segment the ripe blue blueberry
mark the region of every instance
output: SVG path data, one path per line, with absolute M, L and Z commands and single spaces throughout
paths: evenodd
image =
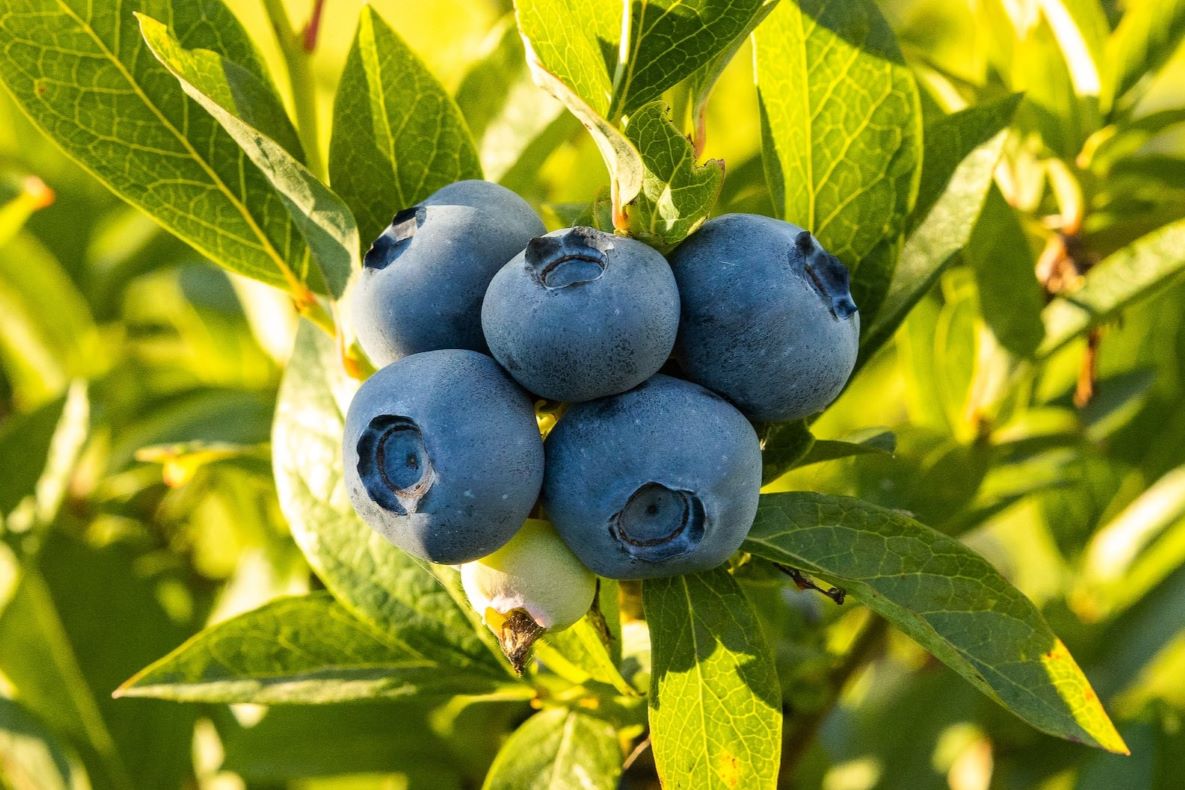
M 544 451 L 530 399 L 489 356 L 468 350 L 439 350 L 408 356 L 374 374 L 359 388 L 347 412 L 343 448 L 346 488 L 356 511 L 373 528 L 398 547 L 419 558 L 442 564 L 456 564 L 478 559 L 498 549 L 514 535 L 535 505 L 543 476 Z
M 409 354 L 446 348 L 486 351 L 480 316 L 482 299 L 492 276 L 533 238 L 546 230 L 527 202 L 506 188 L 485 181 L 464 181 L 446 186 L 415 206 L 400 211 L 366 253 L 363 267 L 351 289 L 348 304 L 352 325 L 363 348 L 373 363 L 381 367 Z
M 482 306 L 482 324 L 491 353 L 525 389 L 551 400 L 582 401 L 623 392 L 652 376 L 668 359 L 678 331 L 679 295 L 670 267 L 661 254 L 641 242 L 583 227 L 556 231 L 532 240 L 523 252 L 506 264 L 493 278 Z
M 585 565 L 601 576 L 618 579 L 642 579 L 702 571 L 720 565 L 741 545 L 755 518 L 761 481 L 761 456 L 757 434 L 743 415 L 719 396 L 693 383 L 658 374 L 635 389 L 619 395 L 570 406 L 545 442 L 546 462 L 543 496 L 544 509 L 562 538 Z
M 806 231 L 789 223 L 758 215 L 732 214 L 712 219 L 671 253 L 671 263 L 679 286 L 682 312 L 676 356 L 689 378 L 725 396 L 754 421 L 782 421 L 802 418 L 821 411 L 837 397 L 854 368 L 858 349 L 859 315 L 851 296 L 847 269 Z

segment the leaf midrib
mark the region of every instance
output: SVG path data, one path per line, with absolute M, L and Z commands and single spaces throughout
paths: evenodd
M 564 786 L 555 782 L 561 762 L 561 758 L 569 747 L 573 732 L 577 721 L 575 712 L 569 711 L 565 718 L 564 726 L 561 731 L 561 737 L 556 749 L 555 758 L 552 762 L 547 781 L 546 788 L 560 788 Z
M 953 659 L 982 677 L 978 680 L 974 676 L 962 675 L 965 679 L 987 696 L 1011 711 L 1012 707 L 1001 694 L 1005 686 L 1015 689 L 1024 697 L 1048 712 L 1053 720 L 1059 718 L 1060 711 L 1048 701 L 997 668 L 978 659 L 968 650 L 948 637 L 930 622 L 925 612 L 910 609 L 880 594 L 869 580 L 889 578 L 894 574 L 885 574 L 839 579 L 808 558 L 791 554 L 792 559 L 799 565 L 803 565 L 829 583 L 845 585 L 855 598 L 861 599 L 853 588 L 853 584 L 870 589 L 872 597 L 879 599 L 885 607 L 901 614 L 902 619 L 933 635 L 937 647 L 945 647 Z M 766 547 L 773 553 L 790 554 L 767 538 L 748 538 L 749 541 Z M 1030 623 L 1005 612 L 997 613 L 1031 629 Z M 957 610 L 934 610 L 953 614 L 975 614 L 976 610 L 967 609 Z M 1079 724 L 1078 729 L 1097 743 L 1098 738 Z M 998 686 L 988 681 L 986 674 L 990 674 L 998 680 Z M 788 534 L 797 530 L 791 528 L 775 534 Z M 872 609 L 867 600 L 863 598 L 862 603 Z M 1024 664 L 1024 660 L 1007 663 Z
M 293 272 L 274 247 L 245 205 L 226 185 L 205 159 L 197 151 L 192 144 L 159 109 L 140 88 L 139 84 L 122 61 L 118 59 L 89 23 L 81 17 L 63 0 L 56 0 L 58 6 L 67 15 L 74 19 L 103 55 L 117 70 L 130 87 L 132 92 L 143 104 L 180 143 L 216 187 L 239 212 L 260 243 L 260 249 L 271 258 L 293 292 L 299 292 L 303 289 Z M 120 6 L 117 2 L 117 14 Z
M 707 687 L 703 675 L 703 662 L 698 659 L 699 653 L 695 622 L 695 610 L 686 575 L 679 577 L 680 583 L 683 589 L 689 614 L 688 623 L 690 630 L 693 652 L 697 659 L 694 663 L 696 673 L 699 704 L 698 709 L 701 721 L 701 732 L 703 745 L 703 754 L 707 759 L 711 745 L 707 736 L 708 731 L 706 719 L 704 691 Z

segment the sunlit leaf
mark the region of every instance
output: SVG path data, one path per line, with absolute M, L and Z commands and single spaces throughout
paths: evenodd
M 853 272 L 853 294 L 865 324 L 873 323 L 890 284 L 906 222 L 917 192 L 922 136 L 919 100 L 913 76 L 905 64 L 890 27 L 870 0 L 837 3 L 821 0 L 782 1 L 755 33 L 755 65 L 763 134 L 763 159 L 776 215 L 809 230 Z
M 1185 0 L 1129 0 L 1124 5 L 1125 11 L 1118 26 L 1107 42 L 1105 62 L 1109 65 L 1104 75 L 1102 102 L 1104 110 L 1110 109 L 1134 88 L 1142 86 L 1171 56 L 1185 36 Z
M 456 94 L 456 100 L 476 141 L 486 178 L 521 192 L 530 187 L 547 156 L 579 127 L 561 103 L 542 91 L 533 81 L 525 59 L 525 50 L 512 16 L 508 16 L 499 24 L 496 45 L 469 69 Z
M 1036 728 L 1057 736 L 1125 754 L 1126 748 L 1087 680 L 1062 642 L 1051 631 L 1036 608 L 984 559 L 957 541 L 930 530 L 903 513 L 869 505 L 855 499 L 807 493 L 765 494 L 745 548 L 755 555 L 794 566 L 838 586 L 901 629 L 980 690 Z
M 417 624 L 381 635 L 357 619 L 325 592 L 279 600 L 208 629 L 129 679 L 118 691 L 118 696 L 163 698 L 183 701 L 281 703 L 324 703 L 420 695 L 487 694 L 515 690 L 510 680 L 471 672 L 468 668 L 443 665 L 405 647 L 420 640 L 405 633 Z
M 42 790 L 89 790 L 91 784 L 77 758 L 44 723 L 14 700 L 0 697 L 0 778 L 17 790 L 24 788 Z
M 333 113 L 333 129 L 328 164 L 332 188 L 346 201 L 356 218 L 361 239 L 365 245 L 378 236 L 398 210 L 413 205 L 440 188 L 455 181 L 482 177 L 478 156 L 459 109 L 443 87 L 372 6 L 362 6 L 357 31 L 338 86 Z
M 247 70 L 210 50 L 185 48 L 165 25 L 147 16 L 137 14 L 141 34 L 154 56 L 178 79 L 186 94 L 208 112 L 234 139 L 275 190 L 308 248 L 320 280 L 333 296 L 341 296 L 350 273 L 359 261 L 358 232 L 348 206 L 301 164 L 299 142 L 278 98 L 268 87 Z
M 649 701 L 652 748 L 659 777 L 666 788 L 773 787 L 778 773 L 782 720 L 780 688 L 772 659 L 753 610 L 740 587 L 725 569 L 646 581 L 643 588 L 644 607 L 652 644 L 652 677 Z
M 954 254 L 967 243 L 986 196 L 1004 139 L 1003 130 L 1011 119 L 1019 100 L 1014 96 L 941 117 L 926 127 L 925 148 L 918 202 L 909 220 L 909 234 L 884 296 L 884 303 L 873 319 L 862 324 L 861 361 L 865 361 L 888 340 L 918 301 L 933 285 Z
M 719 195 L 724 175 L 724 162 L 713 160 L 697 166 L 691 144 L 670 122 L 665 104 L 659 101 L 641 107 L 629 117 L 625 134 L 640 153 L 644 167 L 642 189 L 627 209 L 630 235 L 640 239 L 663 252 L 681 241 L 707 219 Z
M 0 75 L 24 110 L 47 134 L 121 197 L 134 204 L 213 261 L 248 276 L 298 293 L 306 287 L 323 292 L 329 287 L 308 264 L 307 251 L 294 222 L 270 183 L 212 117 L 199 110 L 148 52 L 140 37 L 132 12 L 139 10 L 180 32 L 182 47 L 212 50 L 266 81 L 247 34 L 220 0 L 143 0 L 138 3 L 96 3 L 68 0 L 49 5 L 39 0 L 19 0 L 6 4 L 0 15 Z
M 556 788 L 580 788 L 584 790 L 612 790 L 617 787 L 623 759 L 613 725 L 577 709 L 553 708 L 534 715 L 515 731 L 502 747 L 494 761 L 483 785 L 483 790 L 552 790 Z
M 643 166 L 639 153 L 611 121 L 610 114 L 623 20 L 623 4 L 598 0 L 518 0 L 515 4 L 518 27 L 525 45 L 528 65 L 537 84 L 565 105 L 591 134 L 609 171 L 615 206 L 624 205 L 635 198 L 642 186 Z
M 592 615 L 583 618 L 572 626 L 561 631 L 546 633 L 536 645 L 534 655 L 546 666 L 574 683 L 583 684 L 590 682 L 605 684 L 625 696 L 637 696 L 637 692 L 626 681 L 614 660 L 607 641 L 611 635 L 602 633 Z
M 709 99 L 718 79 L 744 43 L 758 26 L 773 10 L 780 0 L 766 0 L 760 4 L 746 3 L 747 21 L 739 30 L 734 28 L 734 39 L 719 52 L 686 79 L 692 99 L 692 116 L 697 125 L 696 139 L 702 141 L 703 131 L 698 125 L 703 119 Z
M 696 75 L 701 91 L 707 90 L 747 35 L 771 8 L 771 0 L 646 0 L 626 4 L 630 11 L 629 40 L 624 50 L 625 65 L 614 85 L 614 106 L 628 115 L 700 69 L 705 73 Z
M 1114 253 L 1096 265 L 1086 274 L 1080 287 L 1056 298 L 1047 305 L 1042 314 L 1046 338 L 1037 350 L 1037 357 L 1045 357 L 1092 328 L 1112 319 L 1127 307 L 1154 294 L 1159 288 L 1185 269 L 1185 219 L 1162 227 Z

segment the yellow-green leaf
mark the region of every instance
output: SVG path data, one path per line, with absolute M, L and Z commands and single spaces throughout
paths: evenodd
M 724 568 L 709 572 L 645 581 L 642 598 L 652 641 L 652 674 L 649 704 L 652 748 L 659 776 L 666 790 L 714 790 L 718 788 L 775 788 L 778 773 L 782 722 L 780 688 L 771 655 L 754 612 L 738 584 Z
M 1128 751 L 1090 684 L 1060 639 L 1054 635 L 1036 607 L 980 556 L 956 540 L 923 526 L 905 513 L 874 506 L 852 498 L 809 493 L 764 494 L 754 526 L 743 547 L 754 555 L 798 568 L 845 589 L 853 597 L 894 624 L 988 696 L 1039 730 L 1063 738 L 1120 753 Z

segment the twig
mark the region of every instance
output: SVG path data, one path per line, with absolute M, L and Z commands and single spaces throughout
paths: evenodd
M 1101 343 L 1102 331 L 1100 327 L 1096 327 L 1089 332 L 1087 339 L 1087 346 L 1082 361 L 1073 398 L 1074 405 L 1080 409 L 1085 408 L 1093 399 L 1097 391 L 1097 372 L 1099 349 Z
M 263 0 L 287 67 L 298 134 L 305 152 L 307 166 L 312 173 L 322 180 L 327 178 L 325 167 L 320 153 L 315 83 L 313 79 L 310 64 L 311 48 L 307 46 L 310 39 L 315 47 L 322 0 L 316 0 L 310 20 L 302 35 L 297 34 L 288 17 L 282 0 Z
M 313 8 L 310 17 L 303 30 L 302 37 L 302 42 L 304 50 L 308 53 L 312 53 L 315 49 L 317 43 L 321 19 L 324 6 L 324 0 L 315 0 Z
M 1037 274 L 1048 302 L 1055 297 L 1072 291 L 1078 287 L 1083 277 L 1095 265 L 1096 259 L 1087 249 L 1080 234 L 1063 232 L 1051 236 L 1037 264 Z M 1102 336 L 1102 328 L 1096 327 L 1088 333 L 1087 346 L 1081 364 L 1073 398 L 1074 405 L 1081 409 L 1090 403 L 1096 393 L 1098 355 Z
M 651 746 L 651 738 L 648 736 L 638 743 L 638 744 L 626 758 L 622 766 L 622 772 L 628 771 L 632 766 Z
M 846 589 L 834 586 L 824 589 L 808 578 L 799 570 L 781 563 L 774 562 L 774 567 L 791 578 L 800 590 L 812 590 L 818 592 L 831 600 L 837 605 L 843 605 L 846 599 Z

